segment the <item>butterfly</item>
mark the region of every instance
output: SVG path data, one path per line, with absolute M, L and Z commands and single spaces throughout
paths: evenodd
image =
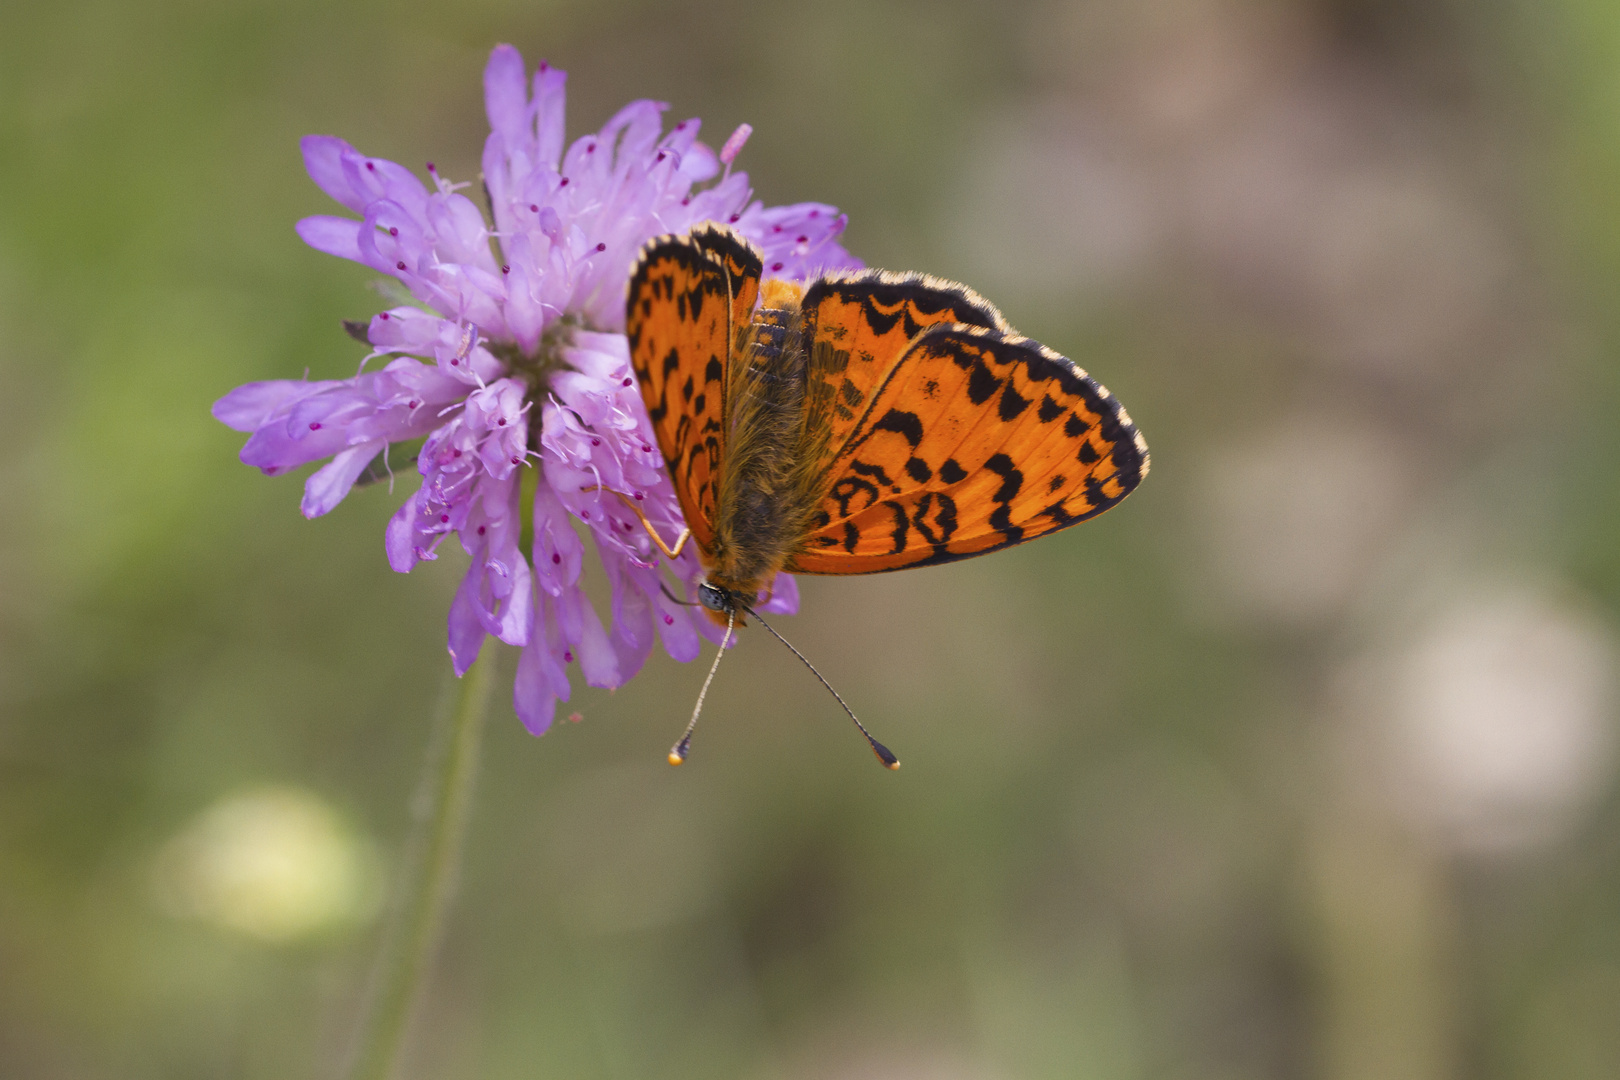
M 730 633 L 779 571 L 831 575 L 864 574 L 941 564 L 996 551 L 1084 521 L 1116 505 L 1138 485 L 1150 467 L 1146 443 L 1116 399 L 1069 359 L 1015 332 L 993 305 L 963 285 L 924 275 L 868 270 L 827 274 L 805 284 L 765 277 L 761 253 L 733 230 L 712 222 L 648 241 L 639 254 L 627 290 L 626 329 L 632 366 L 688 527 L 672 548 L 647 527 L 657 545 L 672 559 L 689 537 L 696 545 L 704 572 L 697 600 Z M 885 766 L 899 763 L 855 720 Z M 691 726 L 669 756 L 677 764 L 687 752 Z

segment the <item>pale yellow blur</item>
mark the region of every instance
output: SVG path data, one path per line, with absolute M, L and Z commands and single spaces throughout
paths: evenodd
M 371 845 L 355 834 L 328 803 L 310 792 L 291 787 L 266 787 L 232 793 L 203 811 L 160 850 L 154 866 L 154 883 L 159 904 L 174 917 L 192 919 L 269 943 L 284 943 L 366 920 L 376 912 L 381 894 L 376 854 Z

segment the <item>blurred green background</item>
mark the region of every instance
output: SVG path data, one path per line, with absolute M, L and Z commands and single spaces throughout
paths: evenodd
M 849 247 L 870 263 L 970 281 L 1027 333 L 1075 357 L 1124 399 L 1154 448 L 1154 473 L 1131 500 L 1099 521 L 991 559 L 868 580 L 803 580 L 804 612 L 784 627 L 906 764 L 886 774 L 790 654 L 752 634 L 720 674 L 687 768 L 662 764 L 703 673 L 659 657 L 624 691 L 575 693 L 582 721 L 531 739 L 502 702 L 491 722 L 461 893 L 414 1045 L 410 1077 L 1326 1080 L 1620 1076 L 1620 801 L 1615 792 L 1620 526 L 1620 4 L 1590 1 L 1218 0 L 649 4 L 627 0 L 430 3 L 18 1 L 0 11 L 0 938 L 0 1076 L 27 1080 L 332 1076 L 353 1021 L 447 663 L 442 638 L 459 555 L 401 578 L 383 559 L 382 526 L 409 488 L 369 487 L 315 523 L 298 516 L 299 481 L 248 471 L 209 403 L 249 379 L 345 376 L 361 355 L 338 327 L 381 306 L 364 269 L 305 249 L 291 228 L 299 216 L 337 212 L 301 171 L 299 135 L 338 133 L 368 153 L 474 180 L 484 134 L 480 71 L 498 40 L 568 69 L 571 139 L 640 95 L 703 118 L 712 145 L 745 120 L 757 130 L 740 162 L 767 203 L 823 199 L 850 212 Z

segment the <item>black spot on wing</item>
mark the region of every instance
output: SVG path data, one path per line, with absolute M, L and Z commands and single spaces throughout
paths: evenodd
M 918 416 L 914 413 L 896 409 L 892 409 L 874 425 L 873 431 L 891 431 L 903 435 L 913 449 L 919 444 L 923 436 L 923 427 Z
M 907 462 L 905 468 L 908 475 L 915 481 L 923 484 L 932 478 L 933 472 L 926 463 L 920 458 L 913 456 Z
M 941 466 L 938 471 L 940 477 L 946 484 L 955 484 L 966 478 L 967 472 L 954 459 L 948 459 Z
M 910 525 L 909 517 L 905 508 L 900 502 L 888 500 L 883 504 L 891 510 L 895 522 L 891 532 L 892 547 L 890 553 L 895 554 L 905 551 Z
M 1076 438 L 1088 431 L 1091 425 L 1077 414 L 1072 413 L 1065 424 L 1064 430 L 1066 435 L 1071 438 Z
M 981 359 L 974 357 L 971 362 L 971 368 L 968 383 L 968 395 L 973 405 L 983 405 L 994 393 L 1001 383 L 991 372 Z
M 1042 351 L 1041 347 L 1031 342 L 1025 341 L 1015 346 L 1016 354 L 1006 359 L 1019 361 L 1030 380 L 1038 382 L 1058 381 L 1067 392 L 1075 393 L 1078 387 L 1071 389 L 1065 382 L 1076 384 L 1080 382 L 1075 365 L 1065 358 Z
M 705 368 L 705 378 L 706 382 L 720 382 L 723 378 L 723 367 L 717 356 L 711 356 Z
M 1118 498 L 1110 497 L 1106 492 L 1103 482 L 1094 477 L 1088 477 L 1085 483 L 1086 496 L 1093 508 L 1087 516 L 1093 515 L 1111 507 L 1123 497 L 1124 492 Z
M 957 527 L 956 503 L 947 494 L 935 492 L 925 492 L 917 502 L 912 518 L 912 524 L 927 543 L 938 549 L 952 539 Z
M 998 407 L 998 412 L 1001 419 L 1009 422 L 1015 419 L 1025 411 L 1030 404 L 1030 400 L 1025 398 L 1016 391 L 1011 381 L 1008 381 L 1004 387 Z
M 880 493 L 875 485 L 868 480 L 846 474 L 833 484 L 829 494 L 839 505 L 839 518 L 846 518 L 872 505 L 877 499 Z M 857 496 L 865 496 L 864 501 L 851 510 L 851 505 Z
M 1002 477 L 1003 484 L 992 497 L 995 502 L 1004 504 L 1008 503 L 1019 494 L 1023 480 L 1023 475 L 1006 453 L 997 453 L 987 460 L 984 466 L 986 470 Z
M 1064 408 L 1049 395 L 1045 395 L 1038 409 L 1037 416 L 1042 423 L 1050 423 L 1063 413 Z
M 1083 514 L 1077 515 L 1070 513 L 1062 502 L 1057 502 L 1046 507 L 1040 513 L 1054 520 L 1059 528 L 1063 528 L 1081 521 L 1094 515 L 1095 511 L 1089 511 Z
M 869 464 L 856 460 L 852 460 L 849 466 L 852 472 L 871 478 L 879 484 L 898 491 L 897 487 L 881 466 Z
M 1081 442 L 1077 454 L 1078 461 L 1087 465 L 1093 464 L 1099 460 L 1099 456 L 1095 449 L 1088 440 Z
M 984 465 L 986 470 L 1002 477 L 1004 481 L 992 498 L 998 505 L 988 518 L 988 524 L 1004 535 L 1009 543 L 1015 543 L 1022 539 L 1023 529 L 1011 523 L 1011 503 L 1022 487 L 1023 475 L 1016 467 L 1009 456 L 1004 453 L 996 453 Z

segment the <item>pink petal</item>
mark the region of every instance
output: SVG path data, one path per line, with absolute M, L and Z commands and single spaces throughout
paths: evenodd
M 358 241 L 361 223 L 350 219 L 331 216 L 312 216 L 299 221 L 295 227 L 298 234 L 305 243 L 318 251 L 359 262 L 363 261 Z
M 514 680 L 513 695 L 514 710 L 526 729 L 534 736 L 542 735 L 551 727 L 558 698 L 547 675 L 548 659 L 545 647 L 538 639 L 538 634 L 520 655 Z
M 778 573 L 769 592 L 770 598 L 755 605 L 757 610 L 766 613 L 797 614 L 799 608 L 799 592 L 796 580 L 790 573 Z
M 422 493 L 420 489 L 403 503 L 391 518 L 385 532 L 385 549 L 390 565 L 396 572 L 407 573 L 420 561 L 416 543 L 415 523 L 420 511 Z
M 483 568 L 474 562 L 464 577 L 451 604 L 448 617 L 448 647 L 453 663 L 454 672 L 460 678 L 476 660 L 483 644 L 486 633 L 478 612 L 477 596 L 483 572 Z
M 534 104 L 537 112 L 538 140 L 535 156 L 536 164 L 544 168 L 556 169 L 564 143 L 564 120 L 566 97 L 566 73 L 543 63 L 534 76 Z
M 336 137 L 312 135 L 299 140 L 308 174 L 320 189 L 336 201 L 355 212 L 363 212 L 367 199 L 364 193 L 355 189 L 343 165 L 343 155 L 357 153 L 346 141 Z
M 211 411 L 214 417 L 232 429 L 243 432 L 253 432 L 266 423 L 277 409 L 301 397 L 318 392 L 336 384 L 329 382 L 310 382 L 298 380 L 273 380 L 245 384 L 234 389 L 214 403 Z
M 484 84 L 486 111 L 492 131 L 500 134 L 509 148 L 521 148 L 528 142 L 527 123 L 529 111 L 524 63 L 520 52 L 510 44 L 500 44 L 492 51 L 484 73 Z
M 332 461 L 308 477 L 301 510 L 305 517 L 312 519 L 330 512 L 348 493 L 359 476 L 386 445 L 386 440 L 377 439 L 351 447 L 336 454 Z

